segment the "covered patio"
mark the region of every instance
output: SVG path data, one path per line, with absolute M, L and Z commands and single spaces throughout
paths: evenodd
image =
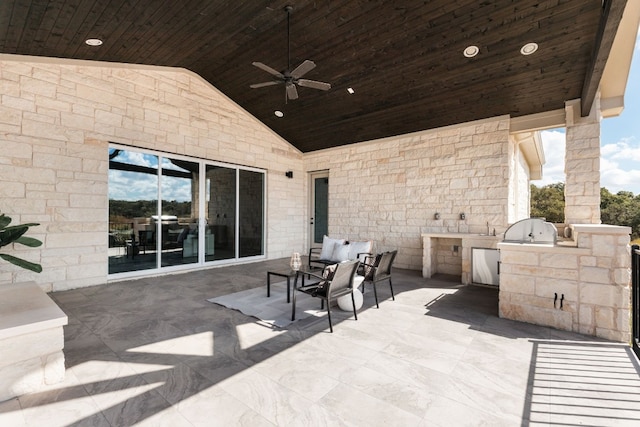
M 133 280 L 50 294 L 70 318 L 65 331 L 66 381 L 0 404 L 0 424 L 8 426 L 129 425 L 203 426 L 396 425 L 400 426 L 521 425 L 636 425 L 640 420 L 640 367 L 627 345 L 499 318 L 497 289 L 462 285 L 444 274 L 425 281 L 418 272 L 398 269 L 394 271 L 395 302 L 382 285 L 379 294 L 383 300 L 377 310 L 370 289 L 356 321 L 345 312 L 336 311 L 335 332 L 330 335 L 325 317 L 304 319 L 284 329 L 266 327 L 255 319 L 211 303 L 205 299 L 243 289 L 260 288 L 266 292 L 264 278 L 268 270 L 286 267 L 288 258 L 250 264 Z M 272 298 L 285 298 L 284 294 L 272 294 Z
M 61 375 L 52 375 L 46 357 L 31 359 L 45 373 L 38 390 L 13 394 L 0 404 L 1 425 L 395 425 L 634 424 L 639 421 L 638 364 L 628 345 L 639 333 L 631 328 L 629 229 L 600 224 L 600 121 L 621 113 L 640 15 L 640 3 L 632 0 L 529 0 L 397 2 L 310 1 L 166 2 L 150 1 L 8 0 L 0 3 L 0 210 L 18 223 L 37 223 L 28 234 L 44 243 L 39 248 L 6 247 L 20 257 L 43 266 L 40 274 L 0 263 L 0 286 L 11 291 L 24 281 L 49 295 L 70 319 L 56 360 Z M 304 253 L 322 243 L 323 235 L 354 241 L 373 241 L 375 253 L 396 250 L 396 301 L 384 300 L 376 310 L 369 291 L 357 322 L 344 313 L 329 335 L 325 318 L 305 318 L 284 329 L 269 328 L 240 313 L 206 302 L 209 298 L 265 286 L 267 270 L 285 267 L 292 252 Z M 565 129 L 566 205 L 561 244 L 504 243 L 504 230 L 530 215 L 529 183 L 541 176 L 544 159 L 539 130 Z M 501 250 L 502 273 L 497 288 L 471 286 L 473 249 Z M 1 378 L 32 380 L 36 375 L 24 365 L 3 369 Z M 38 350 L 37 339 L 22 347 Z

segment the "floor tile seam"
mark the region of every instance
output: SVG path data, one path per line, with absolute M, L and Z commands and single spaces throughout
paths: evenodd
M 236 352 L 229 352 L 228 350 L 224 349 L 219 349 L 221 350 L 216 350 L 228 357 L 239 363 L 245 367 L 245 369 L 251 369 L 257 362 L 251 361 L 251 365 L 250 363 L 249 365 L 246 358 L 241 358 L 237 357 Z M 244 349 L 241 351 L 245 351 Z
M 479 387 L 492 390 L 499 393 L 504 393 L 505 389 L 504 385 L 491 379 L 494 377 L 498 377 L 505 378 L 496 372 L 491 372 L 492 376 L 487 376 L 487 382 L 471 379 L 467 376 L 462 376 L 457 374 L 457 371 L 460 365 L 467 363 L 463 360 L 458 360 L 449 375 L 453 379 Z M 510 381 L 510 379 L 504 381 L 510 386 L 515 386 L 514 388 L 526 390 L 526 395 L 530 394 L 527 389 L 529 382 L 529 378 L 528 374 L 519 379 L 519 382 Z
M 248 408 L 276 426 L 279 425 L 277 419 L 272 419 L 266 415 L 262 412 L 260 407 L 255 408 L 252 406 L 237 398 L 234 393 L 227 389 L 228 386 L 226 382 L 223 382 L 218 385 L 225 393 Z M 311 402 L 311 404 L 317 404 L 317 403 L 295 391 L 275 380 L 263 374 L 257 370 L 252 369 L 252 373 L 260 376 L 264 378 L 267 382 L 271 382 L 278 385 L 278 387 L 282 387 L 291 393 L 306 401 Z
M 275 379 L 265 374 L 261 374 L 272 380 L 282 387 L 286 389 L 290 392 L 304 399 L 312 402 L 319 405 L 322 398 L 328 394 L 341 384 L 341 382 L 339 379 L 326 375 L 324 376 L 336 382 L 329 390 L 325 391 L 322 395 L 317 398 L 311 398 L 293 389 L 285 384 L 281 383 L 278 379 Z
M 375 394 L 370 391 L 369 388 L 365 388 L 355 387 L 348 383 L 341 381 L 344 385 L 352 387 L 361 392 L 371 397 L 375 398 L 393 406 L 398 409 L 412 414 L 423 419 L 428 409 L 427 407 L 423 408 L 421 415 L 416 414 L 401 407 L 387 400 L 380 398 L 378 394 Z M 392 380 L 392 384 L 397 386 L 402 389 L 414 389 L 419 387 L 413 384 L 408 383 L 391 375 L 385 373 L 384 375 Z M 382 384 L 379 385 L 382 386 Z
M 502 413 L 497 415 L 495 412 L 488 410 L 481 406 L 471 406 L 464 402 L 446 395 L 441 395 L 443 396 L 439 396 L 437 400 L 445 400 L 454 402 L 459 405 L 480 412 L 489 416 L 492 418 L 504 419 L 510 423 L 509 425 L 519 425 L 523 419 L 521 415 L 509 414 Z M 428 413 L 423 419 L 426 421 L 431 421 Z
M 495 416 L 495 413 L 483 405 L 477 403 L 477 401 L 473 399 L 471 400 L 475 405 L 469 405 L 469 400 L 464 400 L 457 394 L 446 393 L 448 394 L 443 396 L 443 397 L 456 402 L 461 405 L 472 408 L 488 415 Z M 511 413 L 507 412 L 502 408 L 501 416 L 503 417 L 512 418 L 520 420 L 522 417 L 522 413 L 525 408 L 513 408 L 514 412 Z M 525 396 L 522 397 L 522 406 L 526 405 L 526 401 L 527 397 L 525 392 Z M 451 382 L 455 381 L 459 383 L 458 379 L 449 378 Z M 480 388 L 485 388 L 482 384 L 478 384 L 474 384 Z M 500 393 L 505 394 L 504 390 L 498 390 Z
M 365 334 L 367 339 L 363 339 L 360 337 L 355 338 L 351 338 L 351 339 L 364 347 L 377 352 L 384 348 L 389 343 L 384 343 L 383 347 L 377 346 L 379 345 L 370 344 L 371 341 L 376 341 L 376 336 L 365 331 L 359 330 L 360 329 L 355 329 L 347 325 L 344 326 L 344 327 L 351 330 L 353 334 L 360 333 Z
M 15 427 L 28 427 L 28 425 L 26 419 L 24 415 L 24 409 L 23 409 L 18 397 L 15 398 L 11 399 L 10 399 L 0 402 L 0 407 L 2 407 L 4 403 L 5 404 L 11 400 L 15 399 L 17 401 L 18 407 L 16 410 L 9 411 L 12 413 L 18 414 L 16 416 L 23 422 L 18 426 Z M 0 421 L 2 421 L 3 415 L 8 413 L 5 411 L 1 411 L 0 414 Z M 8 418 L 9 416 L 10 415 L 5 416 Z
M 351 360 L 353 358 L 350 356 L 345 356 L 342 352 L 338 351 L 332 351 L 325 346 L 327 344 L 320 344 L 310 341 L 306 343 L 315 349 L 319 353 L 327 352 L 335 356 Z M 373 349 L 370 349 L 360 344 L 355 344 L 356 346 L 366 348 L 364 349 L 371 350 L 372 354 L 368 357 L 363 357 L 357 361 L 361 362 L 367 362 L 373 358 L 378 351 Z M 349 344 L 353 345 L 354 343 L 344 338 L 340 337 L 336 337 L 337 339 L 345 341 L 339 348 L 344 348 L 349 347 Z
M 403 408 L 401 408 L 392 403 L 382 399 L 376 395 L 370 394 L 358 388 L 354 387 L 349 384 L 341 382 L 341 383 L 335 386 L 334 389 L 341 386 L 345 386 L 348 388 L 364 394 L 378 403 L 376 406 L 381 407 L 388 405 L 392 407 L 396 410 L 401 412 L 410 418 L 416 418 L 417 420 L 415 426 L 417 427 L 421 425 L 422 417 L 408 411 Z M 320 400 L 323 400 L 330 393 L 328 393 Z M 324 406 L 323 402 L 319 403 Z
M 94 393 L 88 390 L 85 383 L 81 383 L 85 392 L 92 402 L 94 407 L 97 409 L 109 426 L 114 427 L 119 427 L 110 422 L 109 418 L 100 404 L 94 397 Z M 115 406 L 123 404 L 123 401 L 114 405 L 109 406 L 106 410 L 109 410 Z M 164 399 L 164 397 L 160 395 L 161 398 Z M 167 400 L 167 404 L 171 405 L 170 404 Z M 145 380 L 141 378 L 143 382 Z

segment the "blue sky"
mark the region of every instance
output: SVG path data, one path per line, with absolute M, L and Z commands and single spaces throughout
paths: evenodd
M 640 194 L 640 34 L 636 39 L 636 44 L 625 95 L 625 107 L 621 115 L 617 117 L 605 119 L 601 122 L 601 186 L 606 188 L 613 193 L 620 191 L 631 191 L 636 195 Z M 564 130 L 549 130 L 541 133 L 546 160 L 543 170 L 543 179 L 539 181 L 533 181 L 534 185 L 541 186 L 558 182 L 564 182 L 564 159 L 565 139 Z
M 139 200 L 156 200 L 158 192 L 158 177 L 154 175 L 110 169 L 109 174 L 109 199 L 134 201 Z M 191 181 L 175 177 L 163 176 L 163 200 L 191 201 Z M 123 150 L 115 160 L 124 163 L 158 169 L 158 157 L 154 155 Z M 171 169 L 185 171 L 172 163 L 164 157 L 162 164 L 164 169 Z

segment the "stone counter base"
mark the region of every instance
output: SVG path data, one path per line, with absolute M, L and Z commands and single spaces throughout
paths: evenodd
M 575 247 L 564 246 L 506 243 L 498 244 L 501 260 L 499 306 L 500 317 L 576 332 L 622 342 L 630 342 L 630 240 L 629 235 L 631 230 L 627 227 L 600 225 L 572 225 Z

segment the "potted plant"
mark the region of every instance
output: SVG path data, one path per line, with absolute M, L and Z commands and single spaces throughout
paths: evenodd
M 31 247 L 37 247 L 43 245 L 40 240 L 34 238 L 23 236 L 31 226 L 37 226 L 40 224 L 34 223 L 30 223 L 12 226 L 9 226 L 12 220 L 12 219 L 4 214 L 0 214 L 0 247 L 3 247 L 13 243 L 17 243 Z M 30 262 L 9 254 L 0 254 L 0 258 L 22 268 L 39 273 L 43 270 L 40 264 Z

